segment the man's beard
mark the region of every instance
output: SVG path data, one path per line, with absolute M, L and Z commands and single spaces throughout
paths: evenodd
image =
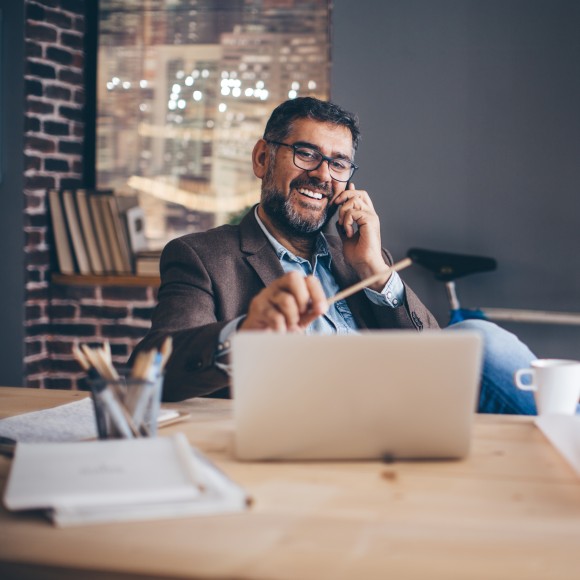
M 325 226 L 334 214 L 337 208 L 329 202 L 333 191 L 328 184 L 317 182 L 307 177 L 297 178 L 291 182 L 289 187 L 290 191 L 296 191 L 300 188 L 311 188 L 322 193 L 327 196 L 327 205 L 322 213 L 302 216 L 294 207 L 290 196 L 287 196 L 273 184 L 273 170 L 272 165 L 263 180 L 262 187 L 261 205 L 264 211 L 277 226 L 286 233 L 297 236 L 303 236 L 317 233 Z M 298 199 L 298 203 L 302 203 L 303 207 L 309 205 L 306 197 L 303 201 Z

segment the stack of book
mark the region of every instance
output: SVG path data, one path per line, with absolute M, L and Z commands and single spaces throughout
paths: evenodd
M 250 503 L 247 493 L 194 448 L 190 446 L 184 434 L 179 433 L 171 437 L 162 437 L 63 443 L 18 443 L 4 497 L 4 505 L 11 510 L 44 510 L 56 526 L 63 526 L 131 520 L 139 520 L 239 512 L 246 510 Z
M 159 276 L 160 272 L 159 268 L 160 262 L 161 250 L 146 250 L 135 253 L 135 273 L 139 276 Z
M 62 274 L 102 275 L 109 274 L 131 274 L 135 272 L 135 257 L 138 253 L 147 249 L 144 224 L 144 214 L 142 208 L 135 204 L 125 209 L 122 202 L 125 198 L 115 195 L 112 190 L 96 190 L 78 189 L 76 190 L 48 190 L 48 197 L 53 235 L 59 269 Z

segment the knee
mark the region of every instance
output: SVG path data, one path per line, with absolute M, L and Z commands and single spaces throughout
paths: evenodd
M 494 323 L 486 320 L 476 319 L 462 321 L 447 328 L 451 330 L 468 330 L 476 332 L 482 336 L 483 340 L 485 358 L 490 359 L 511 360 L 515 363 L 520 364 L 524 362 L 528 362 L 536 358 L 535 356 L 529 349 L 517 336 Z
M 459 322 L 448 327 L 448 330 L 464 330 L 476 332 L 482 336 L 485 345 L 493 345 L 499 340 L 519 340 L 513 334 L 500 327 L 496 324 L 487 320 L 477 319 L 471 319 Z
M 502 332 L 507 332 L 496 324 L 487 320 L 479 319 L 469 319 L 457 323 L 447 328 L 451 330 L 457 329 L 474 330 L 486 334 L 494 333 L 499 331 Z

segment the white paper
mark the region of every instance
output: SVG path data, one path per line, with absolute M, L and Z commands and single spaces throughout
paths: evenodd
M 87 397 L 81 400 L 44 410 L 22 414 L 0 420 L 0 435 L 21 442 L 71 442 L 98 438 L 92 397 Z M 179 417 L 178 411 L 168 409 L 161 409 L 158 416 L 158 425 Z
M 78 441 L 85 439 L 93 439 L 97 437 L 97 433 L 94 409 L 92 399 L 88 397 L 81 400 L 48 409 L 15 416 L 0 420 L 0 436 L 8 437 L 20 442 L 55 442 Z
M 101 506 L 134 505 L 138 503 L 191 500 L 200 494 L 199 483 L 193 479 L 193 470 L 188 462 L 190 455 L 190 447 L 184 435 L 180 433 L 172 437 L 144 438 L 66 443 L 21 443 L 17 445 L 4 498 L 5 505 L 10 509 L 69 508 L 97 508 Z
M 184 434 L 179 433 L 171 437 L 164 437 L 65 443 L 18 443 L 4 495 L 4 504 L 10 510 L 44 509 L 56 525 L 63 526 L 131 520 L 138 520 L 238 512 L 247 509 L 248 496 L 242 488 L 233 482 L 198 451 L 191 448 Z
M 78 508 L 74 509 L 60 508 L 56 510 L 51 510 L 48 514 L 53 523 L 60 527 L 89 524 L 107 523 L 119 521 L 176 518 L 174 517 L 208 516 L 220 514 L 241 512 L 247 509 L 250 502 L 249 497 L 245 490 L 230 479 L 197 450 L 192 448 L 192 461 L 203 490 L 195 500 L 156 502 L 131 506 L 102 506 L 98 508 Z
M 536 424 L 552 444 L 570 464 L 580 477 L 580 415 L 546 414 L 538 417 L 535 421 Z

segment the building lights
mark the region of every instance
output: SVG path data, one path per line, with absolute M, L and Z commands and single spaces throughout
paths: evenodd
M 150 19 L 151 30 L 142 36 L 143 47 L 120 43 L 127 31 L 121 20 L 108 22 L 104 28 L 106 39 L 99 52 L 101 72 L 99 97 L 105 105 L 98 110 L 104 121 L 99 128 L 99 147 L 109 164 L 101 166 L 103 185 L 128 189 L 137 188 L 144 204 L 150 204 L 148 231 L 155 240 L 165 235 L 164 227 L 172 235 L 181 233 L 186 219 L 196 212 L 195 228 L 221 223 L 230 211 L 241 209 L 256 200 L 255 179 L 248 162 L 252 144 L 262 133 L 263 123 L 272 103 L 308 94 L 326 95 L 327 91 L 326 69 L 323 65 L 329 51 L 323 50 L 328 21 L 321 18 L 320 26 L 285 8 L 279 10 L 285 18 L 276 24 L 275 31 L 268 28 L 272 15 L 268 14 L 264 25 L 250 25 L 243 22 L 230 31 L 226 22 L 214 22 L 213 12 L 207 24 L 203 20 L 207 15 L 201 10 L 196 16 L 196 41 L 191 43 L 191 24 L 183 12 L 172 22 L 173 12 L 168 11 L 164 27 Z M 311 29 L 317 29 L 315 53 L 303 51 Z M 159 5 L 188 4 L 185 0 L 163 0 Z M 102 0 L 103 3 L 124 4 L 116 0 Z M 128 167 L 134 177 L 127 183 Z M 138 138 L 130 137 L 130 131 L 138 131 Z M 283 30 L 287 19 L 290 24 L 288 32 Z M 175 206 L 183 203 L 188 212 Z M 251 192 L 254 197 L 239 198 Z M 316 63 L 309 58 L 317 54 Z M 164 210 L 164 201 L 171 202 Z

